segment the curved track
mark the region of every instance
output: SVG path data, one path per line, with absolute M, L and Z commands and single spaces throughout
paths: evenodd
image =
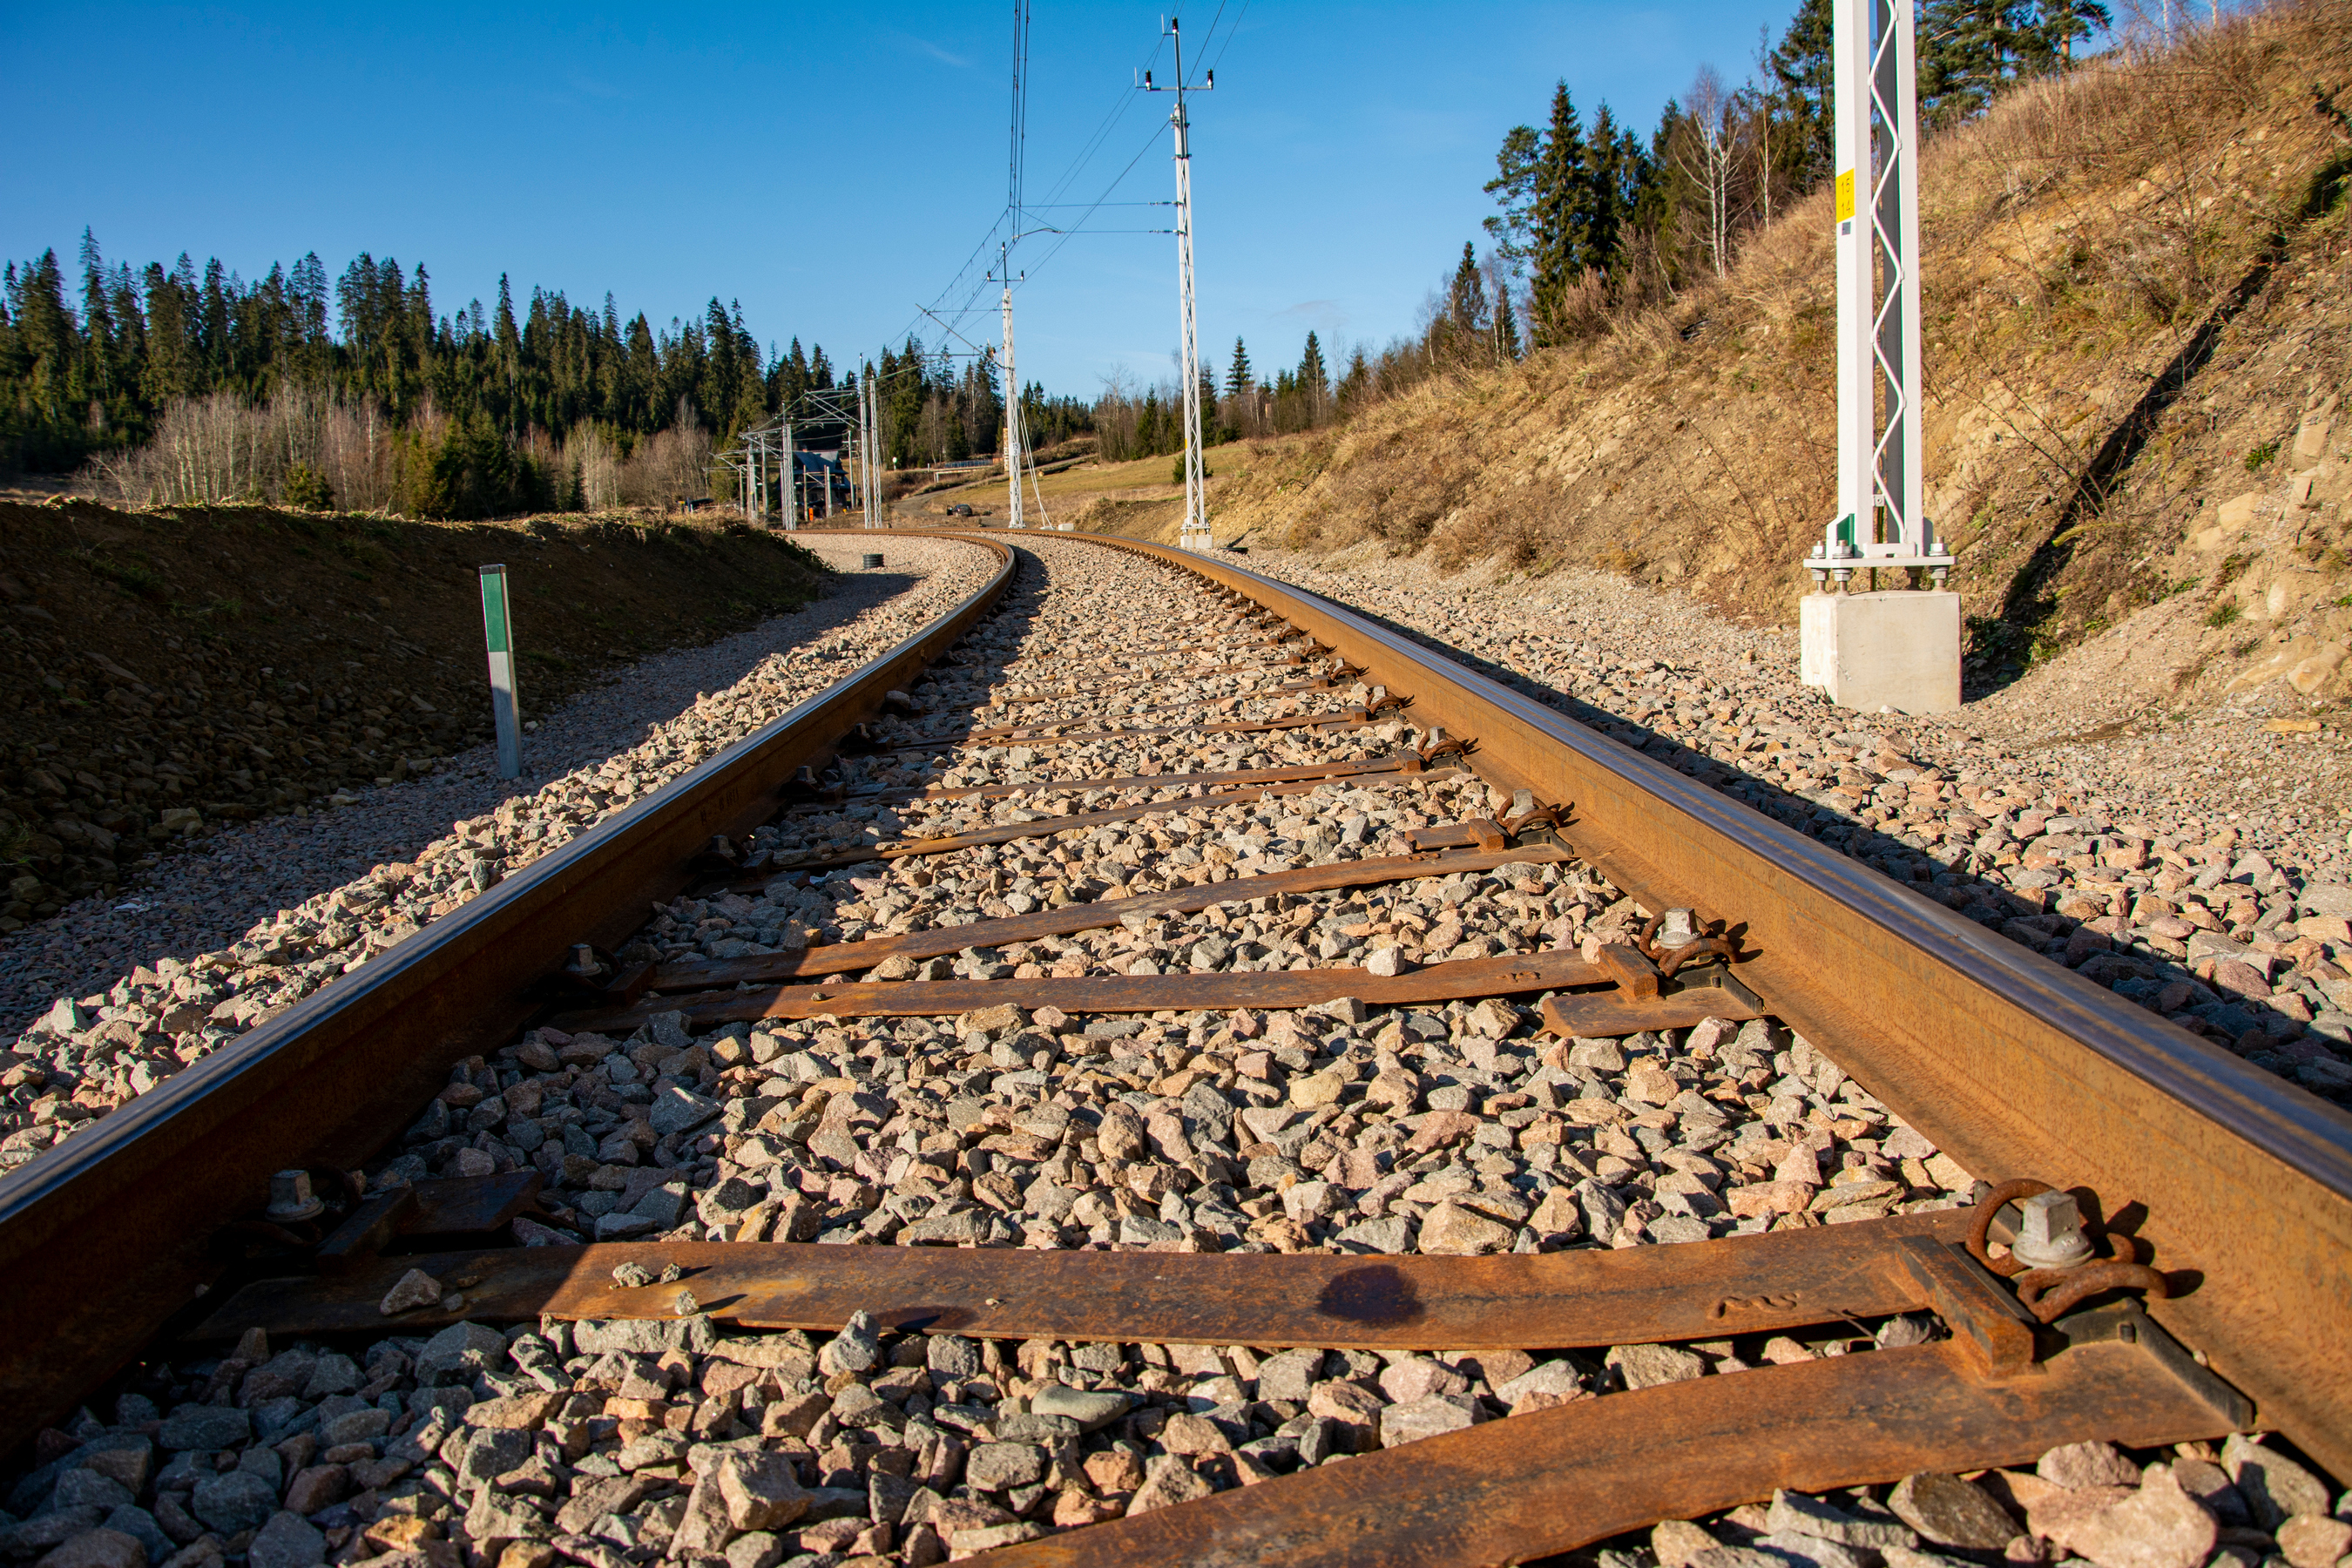
M 993 731 L 929 731 L 894 698 L 978 630 L 1013 586 L 1017 553 L 1002 536 L 981 536 L 1003 566 L 974 597 L 839 685 L 0 1183 L 0 1249 L 16 1285 L 0 1311 L 11 1344 L 45 1346 L 0 1368 L 10 1436 L 25 1437 L 169 1331 L 268 1321 L 312 1332 L 366 1330 L 397 1258 L 366 1258 L 289 1286 L 223 1250 L 223 1233 L 258 1214 L 275 1170 L 374 1168 L 462 1061 L 498 1052 L 534 1021 L 623 1035 L 674 1012 L 687 1026 L 823 1016 L 968 1016 L 1003 1001 L 1083 1016 L 1559 994 L 1572 1018 L 1630 1020 L 1593 1036 L 1738 1017 L 1751 996 L 1976 1176 L 2079 1189 L 2098 1224 L 2169 1281 L 2151 1317 L 2325 1465 L 2352 1470 L 2352 1118 L 1731 800 L 1325 600 L 1218 560 L 1127 542 L 1055 539 L 1055 551 L 1117 550 L 1200 578 L 1268 621 L 1271 636 L 1210 635 L 1198 616 L 1128 676 L 998 690 Z M 1758 1313 L 1742 1330 L 1930 1305 L 1997 1370 L 2024 1350 L 1950 1261 L 1967 1226 L 1958 1211 L 1695 1247 L 1478 1258 L 1171 1258 L 1138 1274 L 1126 1255 L 843 1250 L 816 1260 L 787 1242 L 497 1248 L 467 1255 L 468 1300 L 403 1322 L 667 1311 L 606 1282 L 615 1262 L 680 1263 L 705 1275 L 699 1304 L 739 1325 L 835 1327 L 863 1302 L 930 1300 L 893 1321 L 981 1334 L 1307 1345 L 1598 1345 L 1712 1337 L 1725 1300 Z M 1332 889 L 1517 865 L 1579 864 L 1649 910 L 1691 910 L 1737 940 L 1727 990 L 1681 992 L 1621 945 L 1345 969 L 1110 973 L 1067 944 L 1068 964 L 971 968 L 971 941 L 893 931 L 739 958 L 626 961 L 648 905 L 775 875 L 942 852 L 940 843 L 786 845 L 777 827 L 824 811 L 828 766 L 960 834 L 950 852 L 1221 809 L 1230 802 L 1466 770 L 1471 778 L 1412 785 L 1465 820 L 1402 831 L 1396 868 L 1357 858 L 1275 870 L 1207 869 L 987 915 L 1003 940 L 1045 942 L 1125 919 L 1129 931 L 1216 906 L 1228 879 L 1268 910 Z M 1189 1555 L 1207 1531 L 1261 1560 L 1305 1558 L 1297 1521 L 1322 1520 L 1342 1550 L 1403 1465 L 1424 1490 L 1496 1462 L 1464 1434 L 1285 1484 L 1290 1503 L 1251 1505 L 1255 1489 L 1013 1549 L 1040 1562 Z M 2077 1334 L 2023 1406 L 2004 1406 L 2017 1442 L 2070 1432 L 2193 1436 L 2216 1406 L 2166 1405 L 2172 1384 Z M 1040 785 L 949 777 L 899 785 L 873 775 L 894 757 L 1068 756 L 1086 765 L 1219 738 L 1277 746 L 1269 766 L 1062 774 L 1064 804 L 1020 820 L 948 821 L 956 796 L 985 805 Z M 1973 1432 L 1958 1349 L 1936 1361 L 1866 1358 L 1813 1393 L 1882 1437 L 1906 1420 Z M 1703 1493 L 1632 1500 L 1617 1529 L 1790 1486 L 1843 1484 L 1763 1443 L 1758 1473 L 1727 1465 Z M 1703 1469 L 1711 1406 L 1609 1402 L 1612 1437 Z M 1217 704 L 1181 660 L 1231 672 L 1250 647 L 1303 678 L 1277 717 L 1259 676 Z M 1505 1509 L 1502 1537 L 1455 1535 L 1445 1520 L 1409 1527 L 1474 1555 L 1536 1525 Z M 1892 1442 L 1850 1478 L 1894 1476 L 1940 1453 Z M 593 982 L 561 976 L 578 943 L 603 953 Z M 1400 760 L 1377 737 L 1404 721 L 1419 748 Z M 1113 696 L 1123 711 L 1092 730 L 1072 721 Z M 1150 682 L 1172 683 L 1172 701 L 1138 700 Z

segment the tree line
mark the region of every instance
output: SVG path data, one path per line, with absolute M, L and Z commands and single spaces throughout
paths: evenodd
M 1685 95 L 1668 101 L 1646 140 L 1619 121 L 1604 101 L 1586 123 L 1564 81 L 1556 86 L 1544 123 L 1508 130 L 1484 189 L 1497 209 L 1483 222 L 1490 250 L 1483 260 L 1473 243 L 1432 301 L 1419 342 L 1393 346 L 1389 356 L 1426 368 L 1515 359 L 1527 349 L 1568 342 L 1595 329 L 1612 310 L 1663 301 L 1696 280 L 1727 272 L 1744 237 L 1832 175 L 1832 0 L 1802 0 L 1777 43 L 1759 50 L 1749 80 L 1734 88 L 1711 66 L 1701 67 Z M 1928 133 L 1976 118 L 2012 82 L 2068 69 L 2081 43 L 2113 22 L 2101 0 L 1929 0 L 1916 11 L 1917 76 L 1922 128 Z
M 361 254 L 332 282 L 315 251 L 249 284 L 215 258 L 199 270 L 185 253 L 173 266 L 108 264 L 86 231 L 74 285 L 53 250 L 0 271 L 0 465 L 59 473 L 92 461 L 117 474 L 142 468 L 169 493 L 186 490 L 171 474 L 202 472 L 250 488 L 221 495 L 166 493 L 155 499 L 219 499 L 257 492 L 274 500 L 293 469 L 299 499 L 319 499 L 332 487 L 313 461 L 331 425 L 355 491 L 342 501 L 446 516 L 589 504 L 593 458 L 624 465 L 644 448 L 673 471 L 681 444 L 705 449 L 836 378 L 823 347 L 764 355 L 736 306 L 711 300 L 703 317 L 655 329 L 642 311 L 625 321 L 609 292 L 597 309 L 535 287 L 520 312 L 502 275 L 494 307 L 476 300 L 449 314 L 436 312 L 427 268 Z M 140 456 L 168 437 L 181 448 L 142 465 Z M 304 450 L 272 460 L 263 448 L 269 439 Z

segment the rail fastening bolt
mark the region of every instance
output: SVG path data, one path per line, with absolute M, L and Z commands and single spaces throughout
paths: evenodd
M 2032 1268 L 2069 1268 L 2091 1260 L 2095 1252 L 2084 1231 L 2079 1205 L 2071 1193 L 2055 1191 L 2037 1194 L 2020 1202 L 2020 1231 L 2011 1248 L 2013 1257 Z
M 280 1223 L 292 1223 L 310 1219 L 324 1211 L 324 1203 L 314 1195 L 308 1172 L 299 1168 L 274 1173 L 270 1182 L 270 1201 L 266 1211 L 267 1218 Z

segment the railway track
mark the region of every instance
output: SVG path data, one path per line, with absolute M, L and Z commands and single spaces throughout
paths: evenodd
M 888 655 L 0 1182 L 4 1416 L 34 1472 L 16 1489 L 58 1520 L 57 1476 L 154 1441 L 180 1471 L 152 1479 L 157 1552 L 210 1541 L 276 1565 L 472 1548 L 507 1568 L 680 1557 L 771 1568 L 790 1551 L 992 1551 L 1005 1562 L 1517 1562 L 1771 1498 L 2013 1464 L 2071 1443 L 2192 1444 L 2273 1427 L 2326 1469 L 2352 1473 L 2352 1122 L 2340 1111 L 1687 779 L 1332 605 L 1223 563 L 1108 541 L 982 539 L 1003 565 L 983 590 Z M 294 1473 L 243 1481 L 188 1456 L 261 1449 Z

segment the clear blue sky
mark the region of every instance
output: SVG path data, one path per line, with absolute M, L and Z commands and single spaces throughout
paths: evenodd
M 822 342 L 840 363 L 919 326 L 918 305 L 968 300 L 976 273 L 954 281 L 1006 201 L 1011 0 L 983 5 L 568 6 L 20 5 L 0 14 L 0 87 L 11 107 L 11 148 L 0 166 L 0 255 L 21 260 L 54 246 L 68 263 L 86 224 L 114 262 L 215 256 L 249 279 L 314 248 L 335 275 L 361 250 L 429 266 L 438 311 L 492 299 L 502 270 L 523 299 L 534 283 L 665 322 L 737 298 L 761 341 Z M 1794 0 L 1405 5 L 1224 0 L 1184 10 L 1187 54 L 1216 64 L 1218 88 L 1193 106 L 1200 320 L 1204 359 L 1221 370 L 1239 333 L 1264 371 L 1296 360 L 1305 331 L 1374 343 L 1412 327 L 1418 307 L 1490 209 L 1479 190 L 1507 128 L 1542 120 L 1554 78 L 1565 77 L 1587 121 L 1603 99 L 1644 135 L 1703 60 L 1736 82 L 1750 71 L 1760 26 L 1779 37 Z M 1172 194 L 1165 99 L 1129 89 L 1160 44 L 1153 5 L 1035 0 L 1026 182 L 1031 203 L 1164 200 Z M 1024 242 L 1016 335 L 1023 380 L 1091 397 L 1109 372 L 1164 377 L 1177 336 L 1172 237 L 1109 233 Z M 1101 229 L 1168 227 L 1167 207 L 1103 207 L 1091 221 Z M 993 337 L 993 310 L 965 330 Z

